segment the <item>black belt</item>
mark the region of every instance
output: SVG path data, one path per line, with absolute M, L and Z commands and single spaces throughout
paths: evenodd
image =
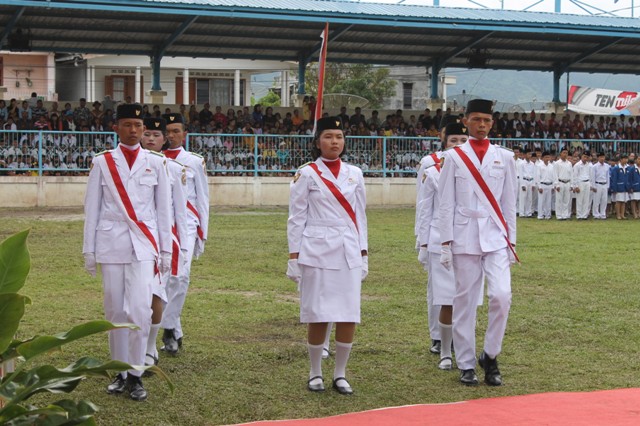
M 608 183 L 606 182 L 596 182 L 596 184 L 602 185 L 606 185 Z
M 541 184 L 546 185 L 552 185 L 552 183 L 550 182 L 540 182 Z
M 570 182 L 570 180 L 565 180 L 559 179 L 560 182 L 565 183 L 565 184 Z
M 589 182 L 590 180 L 591 179 L 587 179 L 585 180 L 581 180 L 581 182 Z
M 523 180 L 528 181 L 533 181 L 533 178 L 522 178 Z

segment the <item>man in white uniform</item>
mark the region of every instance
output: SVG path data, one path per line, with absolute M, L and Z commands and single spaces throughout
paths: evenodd
M 516 204 L 517 182 L 513 153 L 509 150 L 490 144 L 487 135 L 492 126 L 492 101 L 476 99 L 469 102 L 463 122 L 468 129 L 470 137 L 466 143 L 445 152 L 438 192 L 440 199 L 439 221 L 442 246 L 440 260 L 445 268 L 453 267 L 456 281 L 456 290 L 453 302 L 453 336 L 457 365 L 461 371 L 460 382 L 466 385 L 477 385 L 475 347 L 476 305 L 483 288 L 483 276 L 487 279 L 489 300 L 488 323 L 483 350 L 478 363 L 485 371 L 485 383 L 492 386 L 503 385 L 496 357 L 500 354 L 511 303 L 511 283 L 510 266 L 518 260 L 514 248 L 516 241 Z
M 138 104 L 126 104 L 118 107 L 114 130 L 118 135 L 120 143 L 116 149 L 102 153 L 94 158 L 89 178 L 85 200 L 85 219 L 83 252 L 85 259 L 85 269 L 94 277 L 96 273 L 97 263 L 101 265 L 104 294 L 104 306 L 106 319 L 114 323 L 134 323 L 140 330 L 119 329 L 110 331 L 109 342 L 112 359 L 135 365 L 143 365 L 145 360 L 145 350 L 151 322 L 152 281 L 158 278 L 156 274 L 168 272 L 171 260 L 171 219 L 170 186 L 166 168 L 166 160 L 162 155 L 141 149 L 139 143 L 143 133 L 142 106 Z M 107 388 L 107 393 L 116 394 L 128 390 L 131 398 L 140 402 L 148 397 L 140 378 L 141 371 L 131 370 L 119 374 Z
M 531 153 L 529 150 L 525 150 L 525 159 L 520 163 L 520 167 L 517 173 L 519 177 L 519 200 L 518 204 L 519 208 L 519 217 L 532 217 L 533 204 L 532 206 L 533 199 L 532 197 L 534 189 L 535 165 L 531 160 Z
M 567 148 L 562 148 L 560 152 L 560 158 L 556 161 L 553 164 L 555 176 L 556 199 L 555 205 L 556 217 L 559 220 L 568 220 L 571 216 L 571 189 L 572 173 L 573 167 L 571 163 L 568 159 L 568 152 Z
M 540 165 L 536 167 L 535 185 L 538 191 L 538 219 L 551 219 L 551 195 L 554 187 L 555 177 L 553 166 L 549 161 L 550 159 L 550 153 L 546 151 L 542 153 L 542 161 Z
M 209 192 L 205 161 L 203 157 L 187 151 L 183 147 L 184 139 L 186 134 L 182 115 L 178 113 L 171 113 L 163 116 L 167 122 L 167 137 L 171 146 L 163 153 L 168 157 L 177 161 L 186 167 L 187 202 L 187 234 L 183 239 L 181 235 L 181 247 L 186 249 L 186 259 L 178 277 L 171 277 L 167 289 L 168 302 L 164 312 L 162 321 L 164 350 L 175 356 L 182 344 L 183 332 L 181 322 L 181 315 L 190 281 L 190 273 L 192 258 L 197 258 L 203 253 L 208 231 L 209 209 Z
M 607 198 L 610 182 L 610 166 L 605 161 L 605 155 L 603 151 L 598 154 L 598 162 L 591 167 L 591 174 L 590 183 L 593 196 L 592 214 L 594 219 L 606 220 L 607 216 Z
M 592 165 L 590 161 L 591 154 L 586 150 L 581 157 L 581 161 L 577 162 L 573 167 L 572 182 L 573 191 L 576 193 L 576 218 L 579 220 L 587 220 L 589 213 L 591 170 Z

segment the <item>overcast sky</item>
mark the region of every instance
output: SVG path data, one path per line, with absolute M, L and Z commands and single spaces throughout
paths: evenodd
M 598 14 L 602 11 L 609 12 L 613 12 L 618 16 L 625 16 L 630 17 L 632 4 L 635 8 L 634 17 L 640 16 L 640 0 L 591 0 L 561 0 L 561 13 L 586 14 L 590 12 L 594 14 Z M 483 6 L 496 9 L 523 10 L 528 8 L 528 10 L 542 12 L 554 12 L 556 0 L 444 0 L 440 0 L 440 7 L 451 7 L 480 8 Z M 342 0 L 345 1 L 382 3 L 393 4 L 405 4 L 430 6 L 434 5 L 434 0 Z

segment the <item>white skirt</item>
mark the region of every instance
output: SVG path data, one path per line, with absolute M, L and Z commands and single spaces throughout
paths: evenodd
M 617 192 L 619 193 L 614 193 L 613 196 L 612 200 L 615 202 L 627 202 L 629 199 L 629 194 L 625 192 Z
M 159 275 L 154 277 L 151 284 L 152 294 L 156 296 L 162 300 L 166 305 L 167 301 L 166 285 L 168 284 L 168 279 L 171 274 L 166 274 L 166 276 L 161 276 Z
M 636 200 L 640 200 L 640 192 L 633 192 L 631 195 L 630 199 L 635 201 Z
M 440 253 L 429 252 L 430 272 L 432 275 L 433 304 L 439 306 L 452 306 L 455 295 L 455 288 L 456 284 L 454 271 L 452 266 L 448 271 L 440 262 Z M 480 306 L 483 304 L 483 292 L 481 292 L 477 305 Z
M 338 270 L 323 269 L 300 264 L 302 276 L 300 287 L 300 319 L 301 323 L 347 322 L 360 323 L 361 285 L 362 271 L 361 267 L 349 269 L 346 260 L 342 259 Z

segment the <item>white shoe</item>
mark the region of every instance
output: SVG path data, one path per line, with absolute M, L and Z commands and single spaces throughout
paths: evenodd
M 322 359 L 328 359 L 330 356 L 330 352 L 328 348 L 324 347 L 323 348 Z
M 452 358 L 450 357 L 442 357 L 440 361 L 438 367 L 439 369 L 444 370 L 452 370 Z

